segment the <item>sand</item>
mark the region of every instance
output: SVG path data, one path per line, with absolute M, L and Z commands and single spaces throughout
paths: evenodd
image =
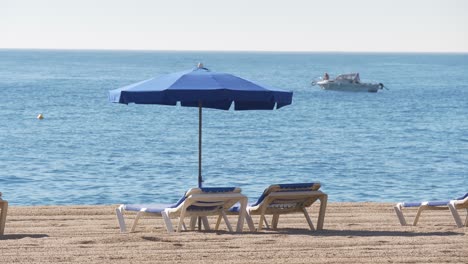
M 468 263 L 468 243 L 467 228 L 457 228 L 448 211 L 430 211 L 424 212 L 418 226 L 400 226 L 392 208 L 392 204 L 384 203 L 329 203 L 323 231 L 310 231 L 303 216 L 298 214 L 281 217 L 277 230 L 268 230 L 258 233 L 247 232 L 240 234 L 228 233 L 222 223 L 222 231 L 199 232 L 189 231 L 168 235 L 163 225 L 163 220 L 156 218 L 146 218 L 142 219 L 135 233 L 120 235 L 114 211 L 115 206 L 42 206 L 24 207 L 10 206 L 4 236 L 0 236 L 0 263 L 256 263 L 448 263 Z M 315 219 L 318 208 L 314 206 L 310 210 L 311 216 Z M 235 217 L 230 218 L 235 226 Z M 411 211 L 410 216 L 414 216 L 415 211 Z M 130 213 L 129 220 L 135 216 Z

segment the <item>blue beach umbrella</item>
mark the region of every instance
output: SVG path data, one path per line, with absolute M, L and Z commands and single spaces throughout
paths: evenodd
M 202 153 L 202 108 L 209 108 L 225 110 L 229 110 L 234 101 L 234 110 L 269 110 L 278 109 L 292 103 L 292 92 L 277 89 L 252 82 L 230 74 L 213 72 L 203 67 L 200 63 L 196 68 L 186 71 L 169 74 L 146 80 L 116 89 L 109 92 L 109 100 L 115 103 L 130 104 L 128 103 L 145 104 L 176 105 L 178 101 L 182 106 L 193 107 L 198 107 L 199 111 L 199 165 L 198 186 L 202 187 L 201 157 Z

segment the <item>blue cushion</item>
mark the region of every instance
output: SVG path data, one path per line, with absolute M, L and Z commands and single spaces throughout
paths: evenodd
M 457 200 L 462 200 L 468 197 L 468 193 L 465 194 L 465 195 L 456 199 Z
M 280 188 L 289 189 L 298 189 L 309 188 L 313 187 L 315 183 L 294 183 L 290 184 L 279 184 Z
M 448 201 L 430 201 L 426 203 L 428 204 L 426 205 L 431 206 L 445 206 L 450 202 Z M 424 203 L 422 202 L 405 202 L 404 204 L 403 202 L 403 207 L 418 207 L 422 205 Z
M 228 210 L 230 212 L 239 213 L 240 209 L 240 205 L 238 204 L 235 205 Z
M 189 211 L 209 211 L 217 209 L 220 209 L 220 206 L 201 206 L 191 205 L 186 209 Z
M 201 192 L 212 193 L 216 193 L 231 192 L 235 190 L 235 187 L 201 187 L 203 188 L 199 188 L 203 191 Z
M 129 205 L 125 205 L 125 210 L 130 211 L 141 211 L 141 209 L 146 208 L 145 212 L 152 213 L 160 214 L 165 208 L 172 208 L 176 207 L 176 204 L 127 204 Z
M 418 207 L 422 205 L 422 202 L 406 202 L 401 205 L 404 207 Z
M 426 204 L 429 206 L 447 206 L 449 202 L 450 201 L 430 201 Z

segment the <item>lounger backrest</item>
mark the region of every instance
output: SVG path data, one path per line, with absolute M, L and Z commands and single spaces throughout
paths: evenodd
M 204 188 L 193 188 L 188 190 L 185 196 L 185 200 L 190 197 L 195 200 L 199 199 L 201 201 L 197 201 L 189 206 L 186 210 L 214 210 L 223 207 L 227 209 L 234 205 L 238 201 L 236 200 L 231 201 L 233 202 L 229 202 L 229 194 L 239 194 L 241 191 L 241 189 L 236 187 L 206 187 Z M 212 198 L 217 197 L 219 198 Z
M 182 204 L 190 195 L 204 193 L 224 193 L 229 192 L 238 193 L 242 192 L 240 188 L 232 187 L 207 187 L 203 188 L 192 188 L 187 191 L 177 202 L 177 203 L 172 206 L 171 207 L 171 208 L 175 208 Z
M 321 186 L 320 183 L 316 182 L 318 183 L 302 183 L 286 184 L 282 184 L 272 185 L 265 189 L 265 190 L 262 194 L 258 199 L 257 202 L 252 205 L 252 206 L 256 206 L 263 202 L 265 198 L 269 195 L 273 193 L 284 192 L 297 192 L 318 191 Z
M 240 193 L 241 191 L 241 189 L 236 187 L 203 187 L 201 188 L 192 188 L 188 190 L 185 196 L 187 196 L 187 197 L 194 194 L 199 194 L 203 193 L 207 194 L 218 193 Z
M 456 199 L 455 203 L 457 207 L 458 209 L 458 207 L 463 208 L 467 208 L 468 210 L 468 193 L 465 194 L 465 195 Z M 467 215 L 467 220 L 465 221 L 468 221 L 468 217 Z

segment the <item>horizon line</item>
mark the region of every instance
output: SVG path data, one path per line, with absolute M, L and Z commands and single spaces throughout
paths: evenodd
M 55 51 L 121 51 L 126 52 L 130 51 L 135 52 L 215 52 L 238 53 L 244 52 L 247 53 L 381 53 L 396 54 L 400 53 L 407 54 L 411 53 L 422 54 L 468 54 L 468 51 L 413 51 L 409 50 L 405 51 L 389 51 L 385 50 L 377 51 L 355 51 L 351 50 L 347 51 L 331 50 L 268 50 L 193 50 L 187 49 L 182 50 L 160 49 L 120 49 L 92 48 L 12 48 L 0 47 L 0 50 L 22 50 Z

